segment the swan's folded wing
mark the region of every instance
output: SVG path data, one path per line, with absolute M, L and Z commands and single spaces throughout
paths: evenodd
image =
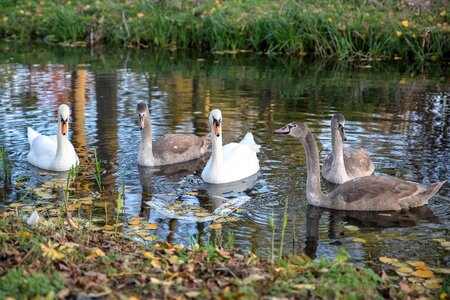
M 366 176 L 372 174 L 374 170 L 374 166 L 367 151 L 360 149 L 355 149 L 348 147 L 344 147 L 344 162 L 347 173 L 350 177 L 358 177 L 366 175 Z
M 40 135 L 39 133 L 30 127 L 27 127 L 27 134 L 29 145 L 31 146 L 34 139 Z
M 402 180 L 395 177 L 366 176 L 349 181 L 337 187 L 331 194 L 335 193 L 339 193 L 341 199 L 348 203 L 359 201 L 382 201 L 399 200 L 412 195 L 418 192 L 419 184 Z
M 161 157 L 165 156 L 178 155 L 183 154 L 188 151 L 200 151 L 207 141 L 207 140 L 192 134 L 166 134 L 154 142 L 153 143 L 153 151 L 154 155 Z

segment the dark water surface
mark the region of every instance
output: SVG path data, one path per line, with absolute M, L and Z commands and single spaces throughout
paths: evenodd
M 186 53 L 125 50 L 110 51 L 64 50 L 0 46 L 0 145 L 4 144 L 12 165 L 13 177 L 32 175 L 31 182 L 37 173 L 25 162 L 28 149 L 26 127 L 30 126 L 45 134 L 56 134 L 56 108 L 62 103 L 68 103 L 72 110 L 70 136 L 83 164 L 91 163 L 92 151 L 96 146 L 104 167 L 103 180 L 106 192 L 103 197 L 110 212 L 108 218 L 113 219 L 118 186 L 124 181 L 126 191 L 125 210 L 121 218 L 124 222 L 132 216 L 140 216 L 159 226 L 155 233 L 165 241 L 188 244 L 197 238 L 227 240 L 233 233 L 235 246 L 270 254 L 273 231 L 270 222 L 272 217 L 275 225 L 275 248 L 278 252 L 282 236 L 283 218 L 287 218 L 283 248 L 284 254 L 305 252 L 311 256 L 334 257 L 342 245 L 356 261 L 363 262 L 382 256 L 410 259 L 425 260 L 433 266 L 450 264 L 448 252 L 432 239 L 442 237 L 449 239 L 450 220 L 450 183 L 445 184 L 428 206 L 405 212 L 382 213 L 340 212 L 308 207 L 305 194 L 306 175 L 305 156 L 302 145 L 291 137 L 272 135 L 272 131 L 292 121 L 305 122 L 318 138 L 321 160 L 331 151 L 330 118 L 336 112 L 343 113 L 347 120 L 347 146 L 365 148 L 373 159 L 377 175 L 393 175 L 403 179 L 426 183 L 450 179 L 450 77 L 447 64 L 434 64 L 417 67 L 401 63 L 394 64 L 375 62 L 353 64 L 330 64 L 301 61 L 297 59 L 268 58 L 252 54 L 233 56 L 216 56 Z M 205 162 L 198 161 L 182 166 L 171 166 L 154 169 L 137 168 L 137 155 L 140 137 L 135 108 L 139 101 L 147 102 L 150 106 L 154 138 L 170 132 L 204 134 L 208 132 L 207 118 L 210 109 L 221 108 L 223 115 L 223 134 L 225 143 L 238 141 L 250 130 L 263 151 L 259 155 L 261 169 L 254 182 L 220 191 L 202 183 L 200 174 Z M 208 223 L 194 222 L 165 217 L 144 203 L 157 197 L 214 210 L 223 200 L 217 194 L 230 198 L 246 195 L 251 199 L 231 215 L 238 220 L 222 223 L 222 229 L 211 230 Z M 2 204 L 19 201 L 16 193 L 2 191 Z M 84 178 L 87 189 L 97 189 L 93 175 Z M 95 210 L 96 218 L 105 218 L 103 209 Z M 355 225 L 360 229 L 352 232 L 346 225 Z M 355 237 L 365 239 L 368 243 L 354 242 Z

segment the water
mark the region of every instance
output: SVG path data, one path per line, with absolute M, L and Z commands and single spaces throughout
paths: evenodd
M 433 265 L 450 265 L 448 254 L 433 238 L 443 237 L 448 239 L 450 219 L 450 184 L 446 184 L 430 202 L 428 206 L 405 212 L 377 213 L 336 212 L 308 206 L 305 195 L 306 171 L 304 151 L 299 142 L 288 136 L 272 135 L 272 131 L 292 121 L 305 122 L 317 137 L 322 161 L 331 150 L 329 122 L 332 115 L 338 111 L 347 118 L 347 146 L 366 148 L 374 162 L 377 175 L 392 175 L 408 180 L 426 183 L 450 179 L 449 109 L 450 81 L 447 64 L 433 64 L 418 67 L 400 63 L 333 64 L 301 61 L 297 59 L 269 58 L 251 54 L 236 56 L 214 56 L 199 53 L 122 50 L 107 51 L 59 50 L 4 46 L 0 48 L 0 144 L 4 144 L 13 169 L 13 177 L 32 175 L 28 183 L 37 187 L 44 181 L 26 162 L 27 149 L 26 127 L 30 126 L 44 134 L 55 134 L 57 106 L 66 102 L 72 107 L 71 139 L 83 165 L 92 165 L 92 149 L 97 148 L 104 170 L 102 175 L 105 191 L 99 198 L 94 214 L 97 219 L 105 219 L 105 204 L 107 208 L 109 224 L 114 219 L 117 191 L 123 180 L 126 189 L 125 210 L 120 219 L 125 222 L 132 216 L 140 216 L 159 226 L 155 233 L 164 241 L 187 244 L 198 239 L 226 241 L 233 235 L 235 246 L 270 255 L 272 235 L 275 241 L 275 252 L 279 252 L 285 210 L 287 220 L 283 243 L 283 254 L 305 252 L 309 255 L 334 257 L 343 246 L 356 261 L 362 263 L 380 256 L 424 260 Z M 207 117 L 212 108 L 221 108 L 223 115 L 223 135 L 225 143 L 238 141 L 250 130 L 263 149 L 259 154 L 261 169 L 258 175 L 244 184 L 219 190 L 203 183 L 200 176 L 205 161 L 151 169 L 137 167 L 137 158 L 140 136 L 135 108 L 139 101 L 147 102 L 150 106 L 154 138 L 170 132 L 208 134 Z M 236 219 L 223 223 L 221 229 L 215 230 L 208 228 L 211 222 L 193 222 L 164 216 L 145 202 L 157 201 L 198 206 L 211 211 L 230 200 L 247 195 L 250 199 L 230 215 Z M 2 190 L 2 204 L 20 201 L 20 195 L 10 190 Z M 87 172 L 82 179 L 85 190 L 97 190 L 94 176 Z M 358 225 L 359 231 L 347 230 L 346 225 Z M 364 238 L 368 243 L 353 242 L 354 238 Z M 270 225 L 271 217 L 275 225 L 275 233 Z

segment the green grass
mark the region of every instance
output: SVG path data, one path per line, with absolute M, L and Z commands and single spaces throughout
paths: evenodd
M 7 154 L 4 146 L 2 146 L 2 148 L 0 150 L 0 154 L 2 165 L 2 169 L 3 181 L 5 187 L 11 183 L 11 169 L 9 168 Z
M 95 174 L 94 174 L 100 193 L 102 190 L 102 186 L 101 169 L 101 163 L 98 158 L 96 149 L 94 147 L 93 153 L 94 151 L 94 156 Z
M 219 52 L 245 50 L 270 54 L 309 55 L 320 57 L 329 57 L 345 60 L 359 58 L 385 59 L 399 56 L 417 60 L 433 60 L 450 57 L 450 28 L 447 15 L 450 11 L 446 1 L 417 1 L 412 6 L 405 1 L 390 0 L 371 2 L 361 0 L 349 1 L 314 0 L 304 1 L 285 0 L 277 1 L 264 0 L 194 1 L 171 0 L 163 1 L 136 1 L 129 3 L 117 0 L 105 1 L 84 0 L 80 1 L 56 1 L 4 0 L 0 5 L 0 10 L 5 12 L 0 20 L 0 37 L 19 42 L 39 41 L 67 46 L 85 46 L 91 44 L 123 45 L 133 47 L 191 48 Z
M 25 273 L 23 268 L 19 267 L 8 270 L 0 279 L 0 299 L 5 299 L 8 297 L 12 297 L 16 299 L 28 299 L 41 296 L 46 298 L 44 299 L 56 299 L 56 293 L 64 287 L 64 278 L 58 273 L 46 274 L 42 271 L 38 271 L 30 273 Z

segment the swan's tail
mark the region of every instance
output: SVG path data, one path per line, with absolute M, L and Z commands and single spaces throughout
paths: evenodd
M 30 127 L 27 128 L 28 141 L 31 147 L 33 141 L 36 137 L 40 135 L 39 133 Z
M 254 151 L 258 153 L 260 150 L 261 146 L 256 144 L 254 140 L 253 136 L 251 132 L 248 132 L 240 142 L 240 144 L 243 144 L 251 147 Z

